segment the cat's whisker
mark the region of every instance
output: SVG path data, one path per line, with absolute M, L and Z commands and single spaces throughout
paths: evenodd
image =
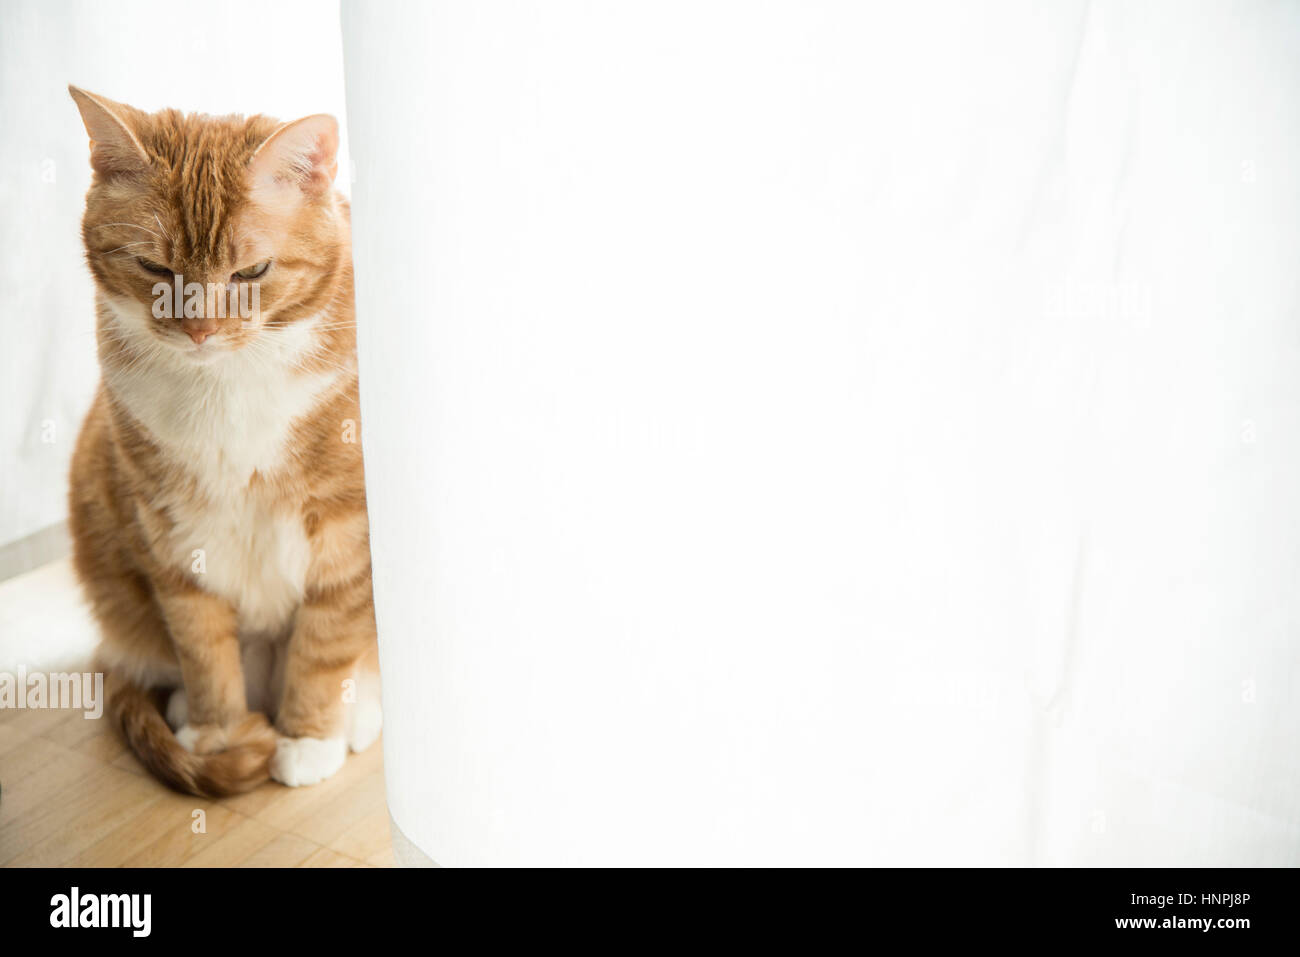
M 164 238 L 154 231 L 134 223 L 116 222 L 110 223 L 98 224 L 90 228 L 101 229 L 113 227 L 123 227 L 139 229 L 159 238 Z
M 157 213 L 152 214 L 156 222 L 162 232 L 164 238 L 170 243 L 174 243 L 170 235 L 162 223 Z
M 127 248 L 144 245 L 154 246 L 153 240 L 148 240 L 146 241 L 138 241 L 124 244 L 112 250 L 102 253 L 102 255 L 108 256 Z

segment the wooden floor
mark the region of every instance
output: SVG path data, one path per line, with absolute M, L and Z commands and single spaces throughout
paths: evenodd
M 0 709 L 0 866 L 353 867 L 394 866 L 384 788 L 381 741 L 349 759 L 335 776 L 315 786 L 293 789 L 272 782 L 246 794 L 218 801 L 176 794 L 148 775 L 106 720 L 87 720 L 81 712 Z

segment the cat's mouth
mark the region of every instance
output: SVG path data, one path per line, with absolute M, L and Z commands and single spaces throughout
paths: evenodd
M 198 365 L 207 365 L 229 355 L 232 350 L 211 347 L 206 346 L 196 346 L 182 351 L 188 359 Z
M 201 343 L 196 342 L 186 334 L 164 333 L 161 337 L 165 344 L 182 355 L 185 359 L 198 365 L 207 365 L 228 356 L 236 350 L 229 340 L 217 335 L 211 336 Z

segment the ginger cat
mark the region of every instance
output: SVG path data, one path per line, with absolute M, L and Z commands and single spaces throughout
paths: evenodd
M 333 117 L 318 114 L 285 125 L 269 118 L 146 113 L 70 86 L 88 134 L 93 172 L 81 234 L 96 287 L 97 339 L 102 378 L 73 455 L 70 500 L 75 566 L 102 632 L 96 667 L 106 673 L 107 709 L 142 762 L 165 783 L 189 793 L 216 796 L 244 791 L 271 777 L 291 786 L 312 784 L 338 771 L 348 753 L 369 747 L 381 731 L 377 654 L 361 446 L 348 205 L 333 188 L 339 130 Z

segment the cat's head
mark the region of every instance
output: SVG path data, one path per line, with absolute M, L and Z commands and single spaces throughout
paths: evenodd
M 348 254 L 346 210 L 331 186 L 337 169 L 338 127 L 332 116 L 316 115 L 285 124 L 264 116 L 208 116 L 168 110 L 150 114 L 70 86 L 88 134 L 93 175 L 82 230 L 89 268 L 120 335 L 135 338 L 205 365 L 308 320 L 318 321 L 336 291 L 338 276 Z

